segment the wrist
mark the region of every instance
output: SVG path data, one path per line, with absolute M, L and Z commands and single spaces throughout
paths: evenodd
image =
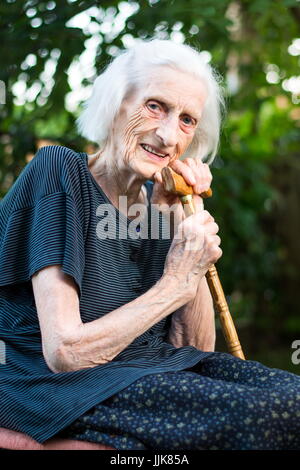
M 159 287 L 160 293 L 163 292 L 165 296 L 171 296 L 174 300 L 178 302 L 178 308 L 187 303 L 193 299 L 195 295 L 195 290 L 191 283 L 184 282 L 181 275 L 175 273 L 165 272 L 156 285 Z
M 178 303 L 178 308 L 194 299 L 197 289 L 198 288 L 194 286 L 194 282 L 190 282 L 183 278 L 182 274 L 170 272 L 165 271 L 158 283 L 159 289 L 166 295 L 172 296 Z

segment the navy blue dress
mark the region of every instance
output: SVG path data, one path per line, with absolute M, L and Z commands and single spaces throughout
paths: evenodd
M 54 374 L 43 359 L 41 337 L 30 277 L 45 265 L 60 264 L 63 271 L 73 277 L 78 287 L 82 322 L 90 322 L 127 303 L 149 290 L 162 275 L 164 262 L 171 243 L 160 218 L 152 217 L 152 206 L 147 211 L 148 229 L 147 237 L 133 228 L 130 238 L 115 238 L 114 227 L 108 227 L 108 238 L 96 236 L 106 214 L 98 208 L 110 202 L 92 176 L 87 166 L 87 155 L 59 146 L 43 147 L 25 168 L 0 205 L 0 404 L 0 426 L 26 433 L 41 443 L 54 435 L 107 444 L 117 449 L 135 450 L 268 449 L 300 449 L 300 377 L 285 371 L 269 368 L 255 361 L 243 361 L 228 354 L 219 352 L 206 353 L 191 346 L 177 348 L 166 342 L 171 315 L 155 325 L 135 340 L 108 364 L 78 371 Z M 116 210 L 118 235 L 133 223 Z M 159 236 L 155 239 L 150 231 L 157 219 Z M 153 185 L 149 180 L 146 184 L 149 202 Z
M 137 238 L 104 239 L 97 236 L 98 225 L 107 214 L 99 215 L 99 206 L 110 202 L 92 176 L 87 165 L 87 155 L 61 146 L 47 146 L 39 150 L 36 155 L 26 166 L 0 204 L 0 347 L 5 350 L 5 360 L 0 360 L 0 426 L 26 433 L 41 443 L 56 434 L 92 407 L 122 390 L 143 376 L 155 373 L 180 370 L 192 366 L 209 354 L 191 346 L 177 348 L 164 341 L 171 316 L 156 324 L 134 341 L 109 364 L 67 373 L 52 373 L 43 358 L 40 328 L 32 289 L 31 276 L 43 267 L 60 263 L 63 272 L 72 276 L 78 287 L 81 317 L 84 323 L 92 321 L 133 300 L 147 291 L 160 279 L 171 241 L 165 238 L 164 227 L 159 218 L 159 238 L 143 237 L 136 231 Z M 127 229 L 132 221 L 116 210 L 118 231 Z M 150 199 L 152 183 L 148 181 L 146 185 Z M 148 210 L 149 232 L 151 221 L 155 219 Z

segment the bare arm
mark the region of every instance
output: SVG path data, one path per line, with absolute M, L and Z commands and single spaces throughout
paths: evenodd
M 195 298 L 183 306 L 173 313 L 168 336 L 168 341 L 176 347 L 191 345 L 204 351 L 214 351 L 216 338 L 215 323 L 215 314 L 213 306 L 213 301 L 207 284 L 206 277 L 201 277 Z
M 206 210 L 191 216 L 182 222 L 179 232 L 181 236 L 174 239 L 165 261 L 164 272 L 160 280 L 144 294 L 134 300 L 94 321 L 82 324 L 77 289 L 73 278 L 63 273 L 59 265 L 43 268 L 32 276 L 32 284 L 41 331 L 44 357 L 50 369 L 54 372 L 78 370 L 108 363 L 138 337 L 152 326 L 196 297 L 201 278 L 205 276 L 209 265 L 213 263 L 221 256 L 222 252 L 219 247 L 220 239 L 216 234 L 218 227 Z
M 61 271 L 59 265 L 44 268 L 32 276 L 32 281 L 34 294 L 42 335 L 43 351 L 45 359 L 50 369 L 54 372 L 69 371 L 92 367 L 109 362 L 122 351 L 135 339 L 158 322 L 187 302 L 190 297 L 184 296 L 175 277 L 165 275 L 147 292 L 133 301 L 119 308 L 92 322 L 82 323 L 79 308 L 79 302 L 76 285 L 71 277 Z

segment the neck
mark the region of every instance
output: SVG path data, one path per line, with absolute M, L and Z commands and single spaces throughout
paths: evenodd
M 147 205 L 147 192 L 143 186 L 145 179 L 132 172 L 127 168 L 120 168 L 110 164 L 99 152 L 89 157 L 90 161 L 89 168 L 94 178 L 97 182 L 113 205 L 119 209 L 119 196 L 127 196 L 127 212 L 132 205 L 138 203 Z

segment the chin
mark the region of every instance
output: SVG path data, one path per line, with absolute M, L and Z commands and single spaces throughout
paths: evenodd
M 146 180 L 150 180 L 154 181 L 154 174 L 159 171 L 161 171 L 164 166 L 161 165 L 151 164 L 139 162 L 134 168 L 135 173 L 139 175 Z
M 147 180 L 152 180 L 156 171 L 160 171 L 157 169 L 151 169 L 147 170 L 145 169 L 141 170 L 137 168 L 136 167 L 135 171 L 138 176 L 142 179 L 146 181 Z
M 135 152 L 130 164 L 131 169 L 140 177 L 145 180 L 154 180 L 154 175 L 157 171 L 161 171 L 163 167 L 167 166 L 169 161 L 168 156 L 164 162 L 163 159 L 155 160 L 148 157 L 144 158 L 143 159 L 144 155 L 141 156 L 140 152 Z M 144 149 L 143 151 L 142 153 L 144 153 Z

